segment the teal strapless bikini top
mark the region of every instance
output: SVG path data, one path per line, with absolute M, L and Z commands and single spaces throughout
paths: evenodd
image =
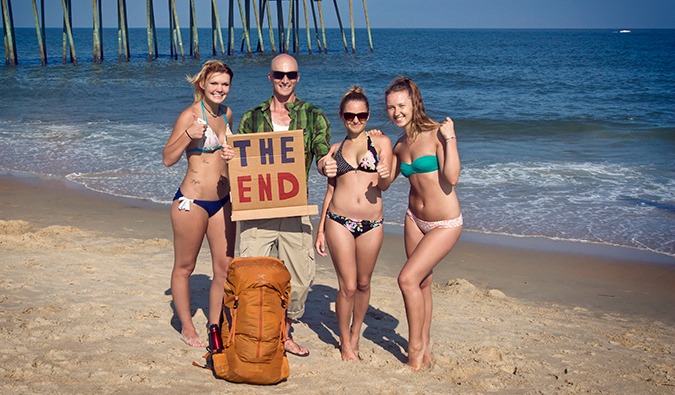
M 434 155 L 427 155 L 416 158 L 411 164 L 401 162 L 400 167 L 401 174 L 402 174 L 407 178 L 413 174 L 426 173 L 435 171 L 439 170 L 438 158 Z

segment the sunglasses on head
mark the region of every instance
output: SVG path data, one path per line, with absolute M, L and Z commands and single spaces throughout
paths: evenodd
M 360 122 L 364 122 L 368 119 L 369 113 L 367 112 L 354 113 L 350 112 L 344 112 L 343 115 L 343 119 L 346 121 L 353 122 L 354 118 L 358 118 L 359 123 Z
M 298 77 L 298 71 L 283 72 L 281 71 L 273 71 L 271 72 L 273 79 L 280 80 L 281 80 L 285 77 L 288 77 L 289 80 L 296 80 Z

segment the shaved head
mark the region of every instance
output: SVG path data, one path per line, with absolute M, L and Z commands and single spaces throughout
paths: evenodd
M 270 71 L 268 74 L 268 80 L 273 84 L 274 97 L 280 102 L 295 101 L 295 88 L 300 79 L 297 60 L 288 54 L 280 54 L 273 58 Z
M 291 56 L 287 54 L 280 54 L 273 59 L 271 63 L 271 71 L 281 71 L 285 72 L 292 71 L 298 71 L 298 64 L 296 60 Z

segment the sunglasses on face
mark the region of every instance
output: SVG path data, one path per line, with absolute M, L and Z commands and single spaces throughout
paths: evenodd
M 298 77 L 298 72 L 296 71 L 285 72 L 279 71 L 273 71 L 271 72 L 273 79 L 280 80 L 281 80 L 285 77 L 286 77 L 290 80 L 296 80 Z
M 353 122 L 354 118 L 357 118 L 359 122 L 365 122 L 368 118 L 369 113 L 367 112 L 354 113 L 350 112 L 344 112 L 343 114 L 343 118 L 344 120 L 349 122 Z

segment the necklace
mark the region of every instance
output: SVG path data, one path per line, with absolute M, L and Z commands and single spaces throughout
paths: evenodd
M 220 106 L 218 107 L 217 114 L 215 114 L 210 110 L 208 106 L 204 105 L 203 101 L 202 100 L 202 105 L 203 107 L 212 117 L 217 118 L 220 112 Z

